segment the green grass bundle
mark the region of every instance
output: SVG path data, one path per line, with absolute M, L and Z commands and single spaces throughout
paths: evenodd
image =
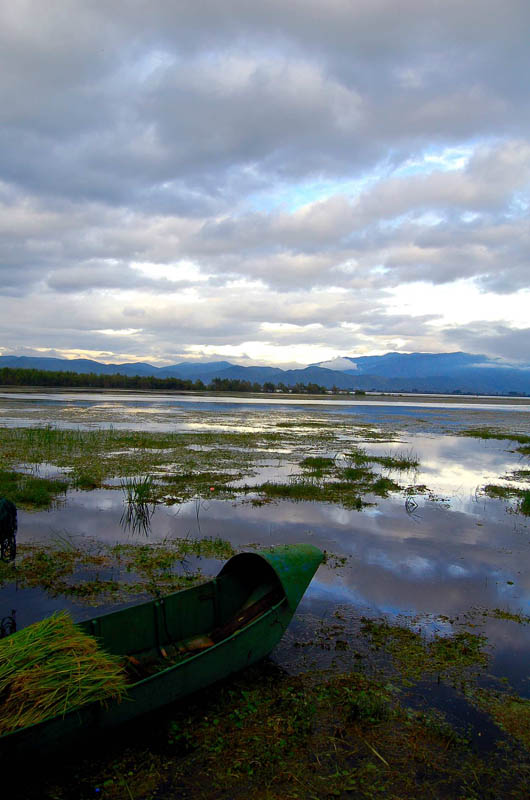
M 122 697 L 126 689 L 126 677 L 117 657 L 111 656 L 100 649 L 95 639 L 78 629 L 67 612 L 59 612 L 0 641 L 0 735 L 22 727 L 39 722 L 57 715 L 63 715 L 90 702 Z

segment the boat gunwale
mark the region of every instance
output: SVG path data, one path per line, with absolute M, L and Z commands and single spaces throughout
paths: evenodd
M 272 626 L 279 624 L 282 629 L 277 638 L 272 637 L 270 646 L 259 658 L 268 654 L 278 643 L 290 622 L 303 595 L 323 558 L 322 552 L 312 545 L 294 544 L 287 544 L 282 547 L 290 553 L 288 561 L 294 557 L 296 568 L 297 550 L 300 557 L 309 556 L 312 563 L 311 575 L 304 575 L 297 583 L 294 591 L 289 588 L 289 576 L 284 563 L 275 563 L 273 548 L 268 548 L 264 552 L 256 551 L 236 554 L 226 562 L 221 571 L 204 584 L 200 584 L 196 587 L 181 589 L 168 595 L 106 613 L 75 623 L 84 630 L 98 619 L 114 616 L 135 607 L 148 606 L 156 607 L 162 605 L 170 598 L 196 589 L 203 589 L 210 584 L 216 584 L 226 574 L 228 565 L 236 559 L 240 562 L 243 555 L 257 556 L 267 564 L 267 570 L 271 569 L 281 589 L 282 596 L 262 612 L 228 635 L 208 647 L 188 656 L 145 678 L 127 685 L 124 694 L 121 698 L 109 697 L 79 706 L 66 713 L 56 715 L 24 727 L 17 728 L 0 735 L 0 745 L 16 745 L 19 736 L 24 743 L 24 735 L 37 735 L 56 723 L 73 719 L 77 716 L 80 724 L 100 711 L 104 715 L 123 701 L 134 701 L 142 699 L 134 696 L 137 690 L 150 685 L 155 681 L 164 682 L 167 677 L 181 669 L 185 670 L 199 658 L 207 659 L 209 654 L 219 652 L 219 648 L 224 647 L 270 619 L 273 614 L 278 615 Z M 102 637 L 93 632 L 85 631 L 101 642 Z M 115 654 L 122 657 L 131 654 L 131 650 Z M 263 578 L 253 588 L 263 585 Z M 232 672 L 244 667 L 243 663 Z M 94 718 L 89 724 L 94 728 Z
M 130 696 L 129 692 L 152 681 L 157 680 L 201 657 L 225 645 L 236 637 L 243 634 L 254 626 L 260 623 L 287 602 L 287 598 L 285 594 L 280 600 L 255 618 L 233 633 L 213 645 L 161 670 L 134 683 L 128 685 L 124 696 L 118 700 L 112 698 L 97 700 L 73 709 L 63 715 L 56 715 L 24 727 L 17 728 L 0 735 L 0 744 L 11 737 L 47 724 L 59 719 L 63 720 L 72 715 L 81 713 L 98 706 L 103 709 L 107 709 L 112 703 L 135 702 L 135 698 Z

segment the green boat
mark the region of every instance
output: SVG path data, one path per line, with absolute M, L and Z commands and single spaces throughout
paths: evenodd
M 321 550 L 309 544 L 278 546 L 270 550 L 237 554 L 224 565 L 217 577 L 201 585 L 162 598 L 96 617 L 78 624 L 82 630 L 95 636 L 106 651 L 123 657 L 134 676 L 124 699 L 104 705 L 95 702 L 65 714 L 0 736 L 0 754 L 23 754 L 33 751 L 41 753 L 81 742 L 87 738 L 181 699 L 258 661 L 267 655 L 280 640 L 323 557 Z M 154 672 L 148 674 L 156 661 Z

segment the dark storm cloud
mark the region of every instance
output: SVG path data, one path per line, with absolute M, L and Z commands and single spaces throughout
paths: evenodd
M 395 2 L 310 2 L 250 4 L 242 1 L 220 5 L 212 0 L 199 4 L 141 3 L 58 3 L 46 8 L 37 3 L 15 4 L 3 11 L 3 175 L 31 190 L 103 199 L 111 203 L 152 202 L 168 193 L 167 181 L 186 181 L 173 189 L 176 203 L 193 188 L 222 204 L 230 176 L 258 163 L 266 175 L 300 176 L 323 171 L 338 174 L 352 167 L 421 149 L 421 144 L 465 139 L 497 130 L 518 133 L 526 113 L 520 104 L 527 91 L 522 77 L 530 65 L 525 34 L 530 22 L 528 4 L 514 0 L 501 10 L 495 2 L 446 3 L 443 7 L 422 0 L 400 3 L 397 15 Z M 246 174 L 247 188 L 260 183 L 260 177 Z M 239 174 L 239 192 L 246 182 Z

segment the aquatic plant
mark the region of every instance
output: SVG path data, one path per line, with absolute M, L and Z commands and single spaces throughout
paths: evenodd
M 127 478 L 122 481 L 121 486 L 125 494 L 125 501 L 131 505 L 141 505 L 150 503 L 153 501 L 155 481 L 151 475 L 146 475 L 142 477 L 137 477 Z
M 47 508 L 56 500 L 59 495 L 65 493 L 68 485 L 63 480 L 41 478 L 10 470 L 0 469 L 0 495 L 14 503 L 17 507 L 30 508 Z
M 521 498 L 518 505 L 518 511 L 525 515 L 530 516 L 530 490 L 526 490 L 521 493 Z
M 19 588 L 41 588 L 53 597 L 65 596 L 95 605 L 102 602 L 117 601 L 147 594 L 157 596 L 181 589 L 204 580 L 200 568 L 187 566 L 186 560 L 191 557 L 216 558 L 224 561 L 235 553 L 229 542 L 220 538 L 169 538 L 157 544 L 117 544 L 112 546 L 83 539 L 77 543 L 63 537 L 51 542 L 19 545 L 16 563 L 10 564 L 0 561 L 0 585 L 16 581 Z M 123 570 L 127 575 L 120 577 Z
M 485 439 L 492 439 L 514 441 L 520 444 L 530 444 L 530 435 L 518 433 L 513 433 L 498 429 L 492 428 L 479 427 L 475 428 L 461 430 L 458 435 L 462 436 Z

